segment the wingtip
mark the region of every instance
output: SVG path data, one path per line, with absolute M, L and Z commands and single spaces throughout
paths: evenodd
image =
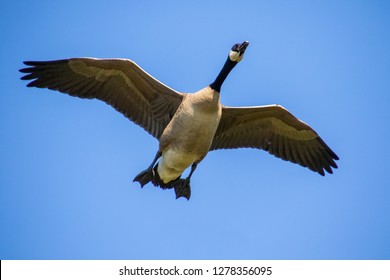
M 321 176 L 325 176 L 325 173 L 323 169 L 321 169 L 317 171 Z
M 31 67 L 25 67 L 18 70 L 18 71 L 22 73 L 31 73 Z
M 29 76 L 32 72 L 33 68 L 35 65 L 33 61 L 23 61 L 23 62 L 26 66 L 30 66 L 29 67 L 25 67 L 18 70 L 18 71 L 22 73 L 26 74 L 28 74 L 23 76 L 22 75 L 21 80 L 30 80 Z
M 28 72 L 24 72 L 20 71 L 24 69 L 22 69 L 18 71 L 22 72 L 21 73 L 28 74 L 26 75 L 23 76 L 19 79 L 24 80 L 29 80 L 32 79 L 28 77 L 31 75 L 26 73 L 30 73 Z
M 39 62 L 35 61 L 23 61 L 23 65 L 24 64 L 27 66 L 35 66 L 39 64 Z

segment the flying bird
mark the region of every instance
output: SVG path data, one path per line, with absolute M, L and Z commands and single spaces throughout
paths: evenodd
M 337 168 L 336 162 L 339 158 L 312 128 L 298 119 L 283 107 L 278 105 L 243 107 L 233 107 L 225 106 L 220 103 L 221 86 L 230 72 L 242 59 L 249 42 L 245 42 L 232 46 L 226 61 L 216 79 L 208 86 L 192 94 L 179 92 L 165 85 L 146 72 L 133 61 L 126 59 L 73 58 L 53 61 L 27 61 L 23 63 L 29 67 L 19 70 L 25 74 L 21 80 L 32 80 L 27 86 L 55 90 L 77 97 L 91 99 L 95 98 L 104 101 L 159 140 L 159 147 L 151 165 L 134 178 L 142 187 L 149 182 L 164 189 L 174 189 L 177 198 L 184 197 L 188 200 L 191 195 L 190 180 L 198 164 L 202 161 L 209 151 L 221 149 L 248 148 L 255 148 L 267 151 L 277 157 L 298 164 L 322 175 L 326 172 L 332 173 L 332 168 Z M 185 179 L 181 178 L 182 173 L 191 166 L 190 173 Z

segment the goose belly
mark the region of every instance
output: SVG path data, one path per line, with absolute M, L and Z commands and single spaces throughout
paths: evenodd
M 160 144 L 162 143 L 162 158 L 158 166 L 158 173 L 163 182 L 167 183 L 179 177 L 184 171 L 187 168 L 195 162 L 200 162 L 209 151 L 215 133 L 219 122 L 219 116 L 215 116 L 211 118 L 201 118 L 193 117 L 189 125 L 183 122 L 179 124 L 175 125 L 174 134 L 168 129 L 166 132 L 164 131 Z M 164 145 L 165 140 L 168 144 Z
M 159 176 L 164 183 L 167 183 L 177 178 L 190 166 L 195 162 L 200 162 L 205 157 L 209 150 L 216 130 L 217 125 L 208 126 L 204 125 L 200 126 L 194 125 L 189 129 L 184 128 L 180 130 L 180 135 L 176 135 L 174 139 L 171 138 L 170 144 L 162 151 L 162 156 L 157 169 Z
M 181 176 L 185 169 L 186 169 L 193 163 L 199 159 L 198 155 L 190 152 L 171 149 L 167 149 L 163 154 L 158 166 L 157 170 L 160 178 L 164 183 L 168 183 L 173 180 Z
M 159 176 L 164 183 L 168 183 L 173 180 L 179 177 L 183 172 L 187 168 L 195 162 L 198 163 L 205 157 L 209 150 L 219 123 L 222 109 L 218 98 L 211 100 L 207 99 L 203 102 L 198 101 L 196 102 L 191 101 L 192 95 L 189 95 L 185 100 L 170 122 L 164 130 L 160 140 L 160 149 L 162 156 L 157 169 Z

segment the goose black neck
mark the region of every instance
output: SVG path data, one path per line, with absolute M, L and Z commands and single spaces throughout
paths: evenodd
M 212 89 L 220 93 L 221 87 L 226 78 L 230 72 L 237 64 L 237 62 L 235 62 L 229 59 L 229 56 L 223 67 L 215 80 L 210 86 Z

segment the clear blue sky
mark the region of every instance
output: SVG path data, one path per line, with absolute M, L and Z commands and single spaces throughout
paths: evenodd
M 390 101 L 390 1 L 198 1 L 19 1 L 2 1 L 0 12 L 1 90 L 0 103 L 0 259 L 390 259 L 389 107 Z M 322 177 L 304 168 L 281 160 L 259 150 L 212 151 L 198 167 L 192 179 L 192 196 L 190 202 L 183 199 L 175 200 L 173 190 L 162 191 L 148 184 L 143 190 L 132 179 L 149 165 L 158 147 L 157 141 L 103 102 L 74 98 L 57 92 L 27 87 L 19 72 L 23 60 L 46 60 L 85 56 L 130 58 L 155 77 L 171 87 L 184 92 L 196 91 L 212 82 L 222 66 L 232 45 L 245 40 L 250 41 L 245 57 L 229 76 L 222 89 L 221 103 L 232 106 L 280 104 L 313 127 L 340 157 L 339 166 L 334 175 Z

